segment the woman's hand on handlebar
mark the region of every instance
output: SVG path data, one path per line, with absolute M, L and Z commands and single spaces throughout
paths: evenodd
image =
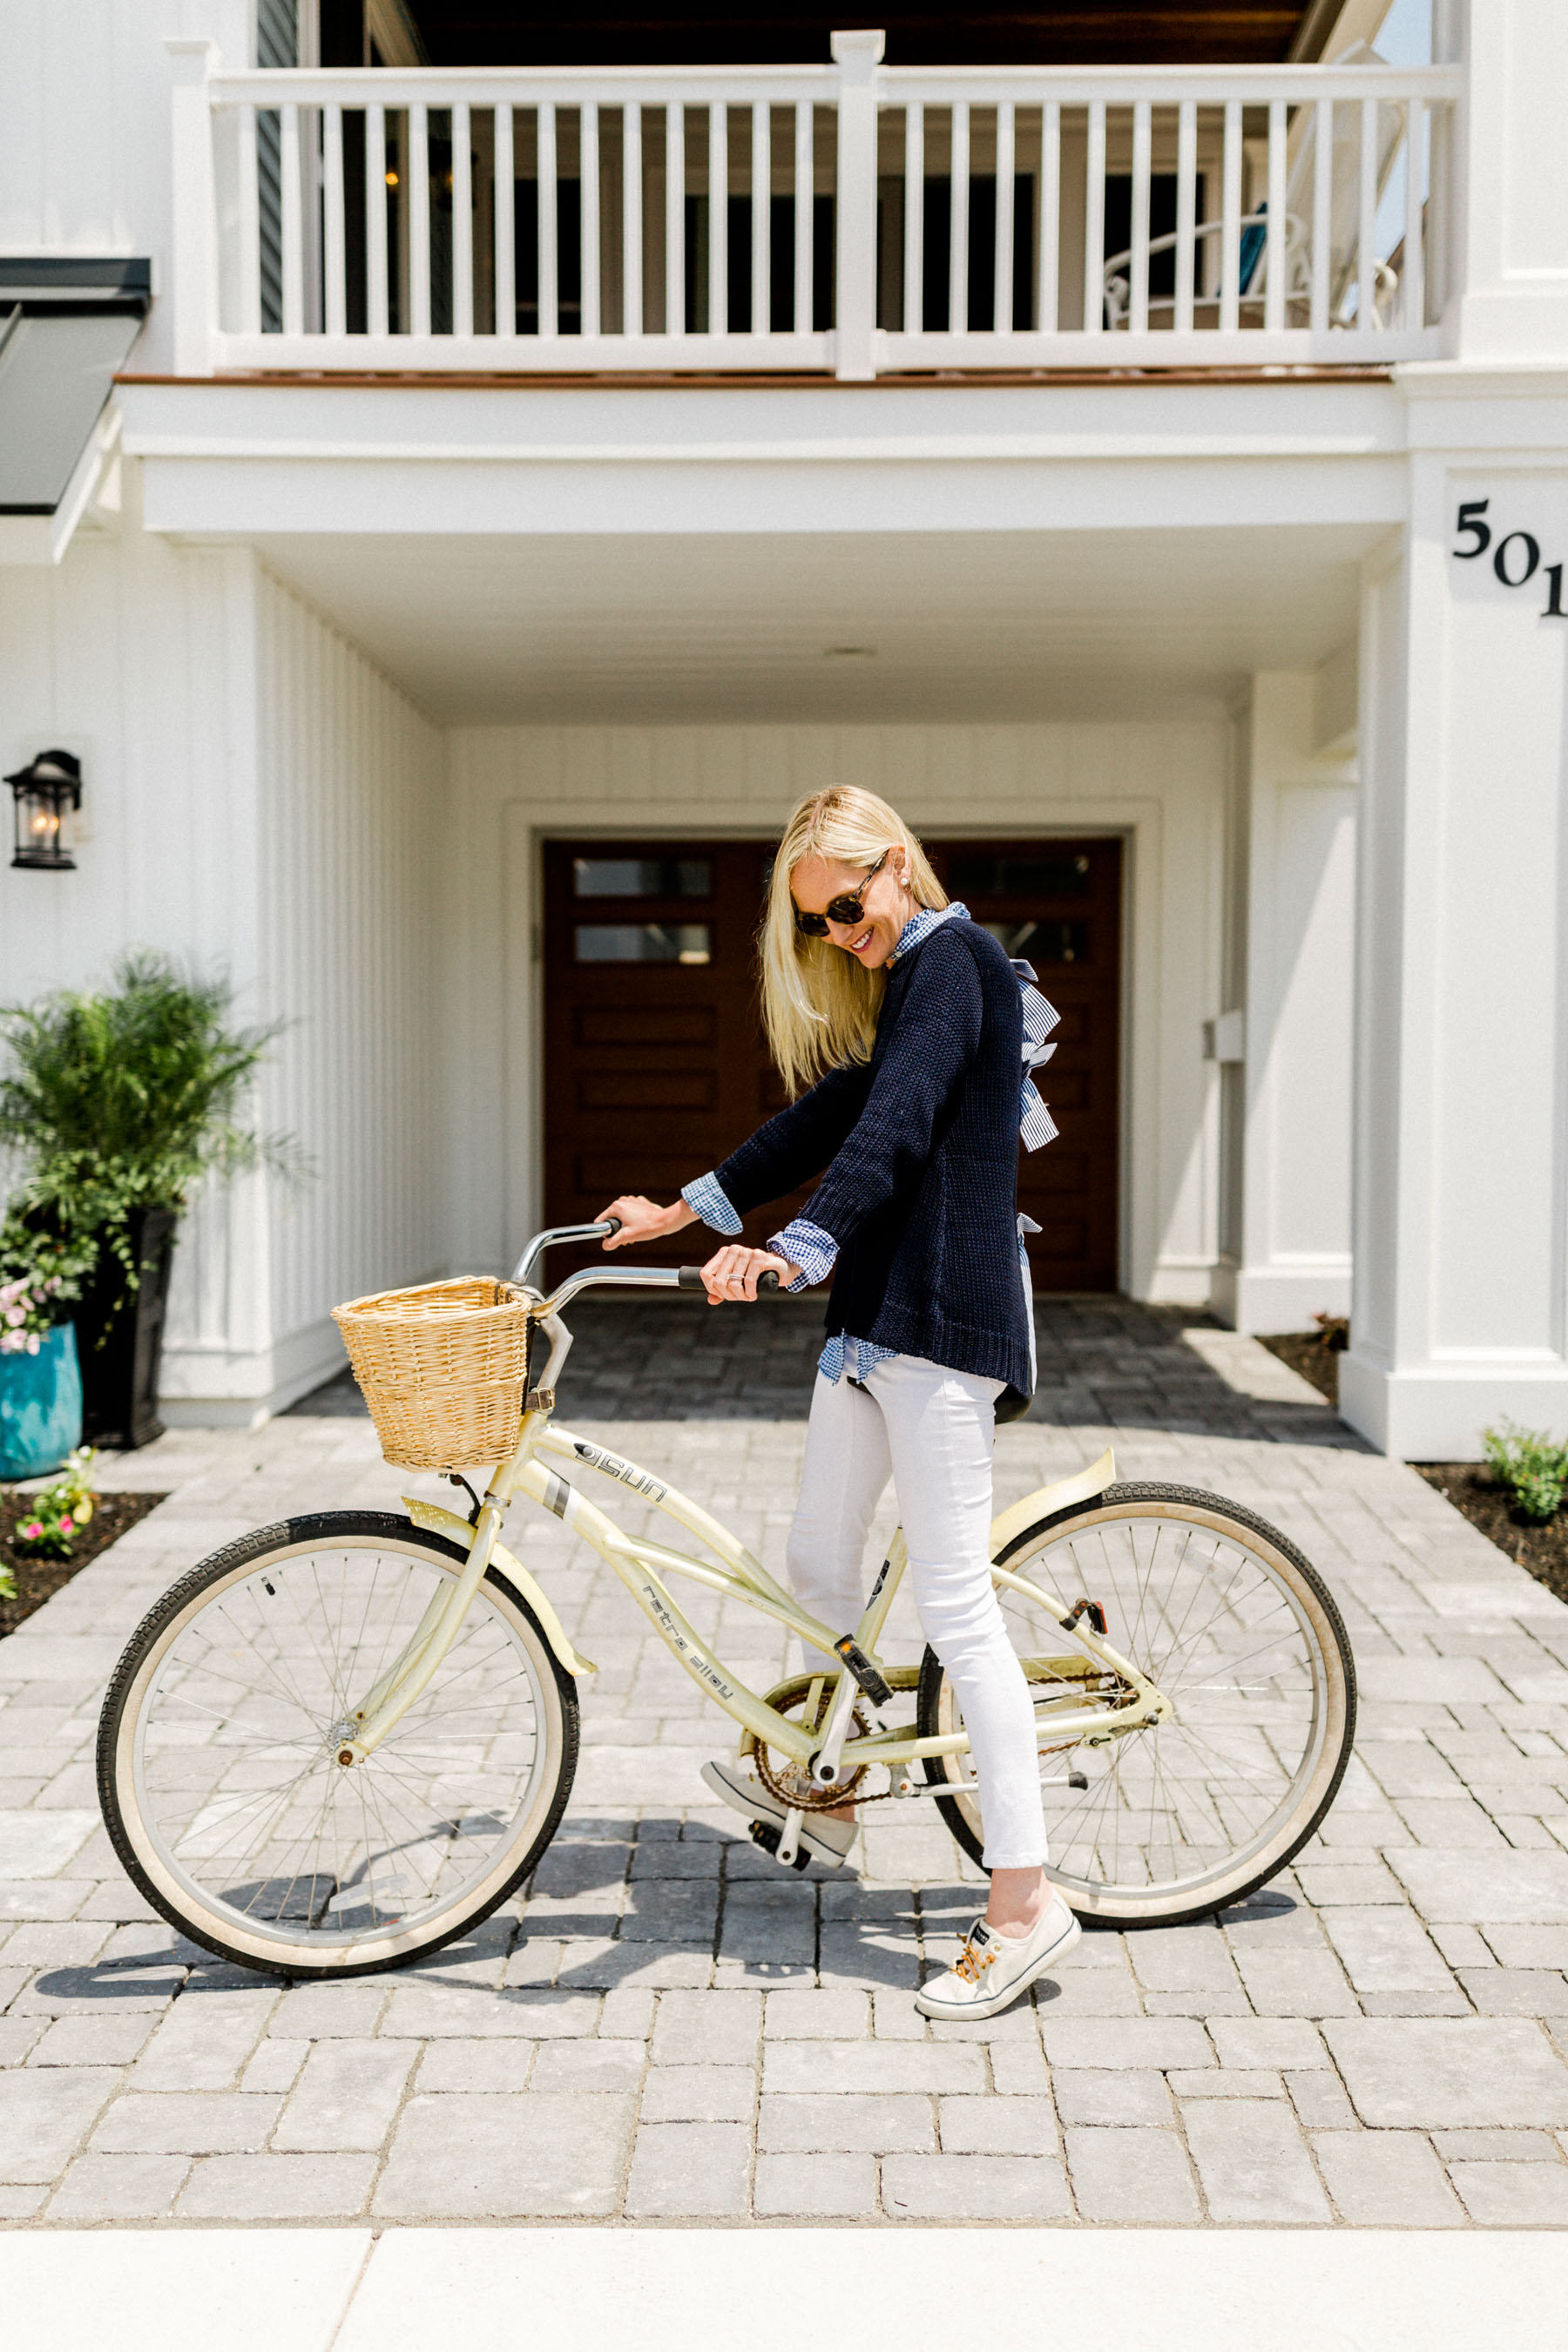
M 602 1245 L 605 1250 L 615 1250 L 664 1237 L 697 1221 L 696 1214 L 681 1198 L 667 1208 L 661 1208 L 645 1196 L 620 1196 L 598 1213 L 597 1223 L 612 1218 L 619 1220 L 620 1231 L 605 1240 Z
M 786 1288 L 797 1278 L 799 1270 L 776 1255 L 733 1243 L 721 1248 L 700 1268 L 710 1305 L 742 1301 L 756 1303 L 758 1277 L 770 1271 L 777 1275 L 781 1287 Z

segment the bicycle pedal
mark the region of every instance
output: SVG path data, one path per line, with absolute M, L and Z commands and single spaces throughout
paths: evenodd
M 777 1860 L 783 1843 L 783 1833 L 779 1825 L 757 1818 L 750 1823 L 750 1834 L 752 1842 Z M 798 1845 L 791 1867 L 803 1872 L 808 1865 L 812 1857 L 803 1840 Z
M 891 1688 L 879 1669 L 858 1646 L 851 1635 L 845 1635 L 833 1643 L 834 1649 L 862 1691 L 877 1705 L 887 1705 L 892 1698 Z

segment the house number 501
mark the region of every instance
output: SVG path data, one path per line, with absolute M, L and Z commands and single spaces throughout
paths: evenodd
M 1451 552 L 1459 560 L 1477 560 L 1492 548 L 1492 569 L 1500 584 L 1515 590 L 1526 584 L 1541 566 L 1540 544 L 1532 534 L 1521 529 L 1510 532 L 1493 546 L 1493 532 L 1484 517 L 1490 503 L 1487 499 L 1462 503 L 1458 509 L 1457 530 L 1462 536 L 1468 535 L 1474 543 L 1458 546 Z M 1564 564 L 1559 562 L 1544 568 L 1549 589 L 1548 602 L 1540 617 L 1568 617 L 1563 600 Z

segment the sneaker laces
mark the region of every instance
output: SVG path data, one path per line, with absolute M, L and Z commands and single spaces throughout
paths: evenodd
M 954 1966 L 954 1973 L 972 1984 L 976 1984 L 980 1977 L 997 1958 L 998 1946 L 994 1938 L 986 1938 L 991 1948 L 982 1952 L 977 1939 L 981 1932 L 981 1923 L 977 1922 L 975 1928 L 972 1930 Z

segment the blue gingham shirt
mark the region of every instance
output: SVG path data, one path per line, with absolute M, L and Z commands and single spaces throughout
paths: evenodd
M 1031 1152 L 1052 1140 L 1058 1131 L 1035 1084 L 1033 1071 L 1049 1060 L 1057 1048 L 1046 1042 L 1061 1018 L 1035 984 L 1037 974 L 1026 961 L 1012 959 L 1022 993 L 1023 1054 L 1020 1108 L 1020 1139 Z M 832 1274 L 839 1248 L 833 1237 L 806 1219 L 797 1218 L 767 1241 L 767 1250 L 797 1267 L 797 1277 L 786 1286 L 794 1292 L 818 1285 Z M 863 1382 L 879 1363 L 896 1360 L 899 1351 L 840 1333 L 826 1341 L 817 1370 L 834 1385 L 847 1372 L 851 1381 Z M 683 1186 L 681 1196 L 709 1228 L 731 1238 L 742 1233 L 742 1222 L 711 1171 Z M 955 918 L 969 919 L 967 906 L 955 901 L 943 909 L 921 908 L 902 928 L 889 964 L 911 951 L 942 922 Z M 1027 1265 L 1023 1234 L 1039 1228 L 1019 1216 L 1019 1255 L 1027 1288 Z

